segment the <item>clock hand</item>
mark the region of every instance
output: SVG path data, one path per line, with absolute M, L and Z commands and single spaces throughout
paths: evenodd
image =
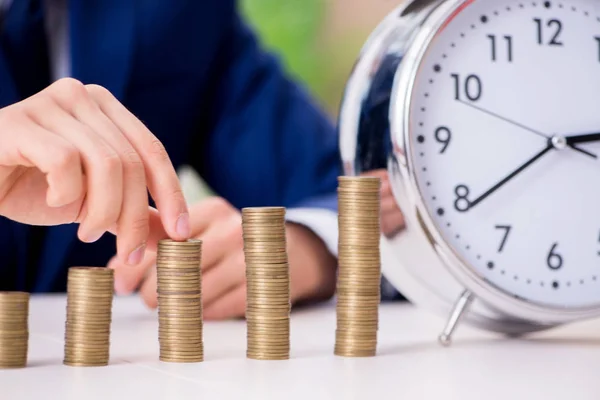
M 583 143 L 596 141 L 600 141 L 600 133 L 587 133 L 589 134 L 584 134 L 565 136 L 565 137 L 567 144 Z
M 508 123 L 533 133 L 550 140 L 551 136 L 527 126 L 512 120 L 488 110 L 465 101 L 459 99 L 458 101 L 463 104 L 479 111 L 495 117 Z M 571 142 L 571 143 L 567 141 L 567 145 L 573 149 L 581 153 L 594 158 L 597 158 L 597 155 L 579 147 L 574 145 L 576 142 Z
M 569 139 L 563 136 L 558 136 L 558 135 L 551 138 L 550 140 L 556 150 L 561 150 L 570 145 L 573 146 L 575 145 L 573 143 L 569 143 Z M 576 138 L 576 142 L 587 141 L 588 138 L 594 134 L 589 134 L 587 135 L 575 135 L 568 137 L 571 139 Z M 584 149 L 578 148 L 574 148 L 577 150 L 584 154 L 585 154 L 593 158 L 597 158 L 597 155 Z
M 523 164 L 481 195 L 474 200 L 469 203 L 469 209 L 474 207 L 513 178 L 536 161 L 548 152 L 554 148 L 554 146 L 550 139 L 545 148 Z
M 539 136 L 543 137 L 547 139 L 551 137 L 546 134 L 512 120 L 500 115 L 486 109 L 480 107 L 468 102 L 461 100 L 456 100 L 465 105 L 492 116 L 502 120 L 508 123 L 519 127 L 523 129 L 531 132 Z
M 577 151 L 578 151 L 593 158 L 598 158 L 596 154 L 588 151 L 584 149 L 577 147 L 576 147 L 572 144 L 567 143 L 569 146 L 570 147 Z

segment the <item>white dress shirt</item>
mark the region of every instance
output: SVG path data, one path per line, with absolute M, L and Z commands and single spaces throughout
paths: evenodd
M 48 35 L 51 79 L 56 80 L 70 76 L 70 63 L 68 17 L 68 7 L 67 0 L 45 0 L 46 9 L 45 22 Z M 287 208 L 286 213 L 286 219 L 291 222 L 301 224 L 312 230 L 322 240 L 333 256 L 337 256 L 337 242 L 338 238 L 337 213 L 327 209 L 303 208 Z M 0 0 L 0 12 L 5 12 L 14 0 Z

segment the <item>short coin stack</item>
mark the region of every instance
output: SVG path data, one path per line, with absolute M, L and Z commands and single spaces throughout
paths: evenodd
M 338 224 L 339 234 L 338 253 L 337 304 L 337 324 L 334 354 L 347 357 L 366 357 L 375 355 L 377 346 L 378 314 L 380 299 L 380 279 L 381 275 L 379 246 L 380 232 L 380 179 L 375 177 L 338 177 Z
M 190 363 L 195 362 L 202 362 L 204 358 L 203 333 L 203 315 L 201 285 L 201 241 L 192 239 L 185 241 L 175 241 L 167 239 L 159 241 L 157 255 L 157 291 L 158 297 L 160 360 L 166 362 Z
M 108 268 L 100 267 L 71 267 L 68 272 L 67 293 L 67 311 L 65 331 L 64 364 L 71 366 L 104 366 L 109 364 L 110 331 L 112 316 L 112 306 L 114 290 L 114 271 Z
M 280 360 L 289 359 L 290 347 L 290 284 L 289 269 L 286 245 L 285 216 L 285 208 L 281 207 L 258 207 L 242 209 L 242 219 L 245 259 L 246 263 L 247 297 L 246 317 L 247 325 L 247 358 L 262 360 Z
M 29 304 L 29 294 L 24 292 L 0 292 L 0 368 L 22 368 L 26 366 L 27 362 L 29 332 L 28 329 Z

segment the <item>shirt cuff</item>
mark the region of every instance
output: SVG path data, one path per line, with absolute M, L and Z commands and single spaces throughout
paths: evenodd
M 337 212 L 330 209 L 320 208 L 288 208 L 286 211 L 286 221 L 299 224 L 304 226 L 311 230 L 322 240 L 329 251 L 333 256 L 337 257 L 338 249 L 338 229 Z

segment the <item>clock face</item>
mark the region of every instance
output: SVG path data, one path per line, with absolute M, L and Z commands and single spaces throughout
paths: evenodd
M 442 236 L 457 256 L 493 285 L 510 294 L 534 303 L 555 307 L 588 307 L 600 305 L 600 136 L 600 5 L 594 0 L 543 1 L 475 0 L 467 2 L 434 37 L 418 68 L 409 104 L 410 150 L 416 181 L 428 213 Z

